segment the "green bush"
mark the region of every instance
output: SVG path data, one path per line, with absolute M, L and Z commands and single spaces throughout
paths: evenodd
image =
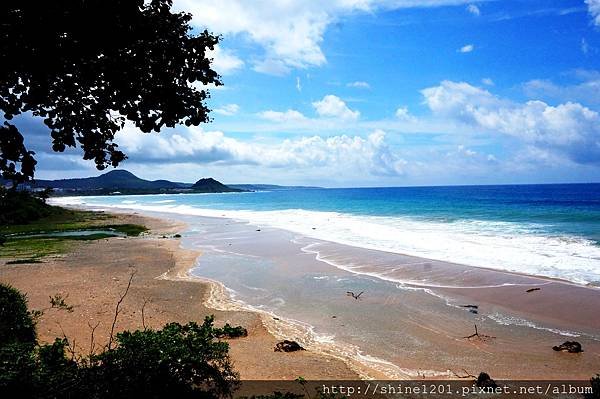
M 0 284 L 0 348 L 12 344 L 21 344 L 34 346 L 37 338 L 36 333 L 34 316 L 27 310 L 27 299 L 25 295 L 21 293 L 16 289 L 6 284 Z
M 231 395 L 238 383 L 238 374 L 233 370 L 228 354 L 228 343 L 215 341 L 213 317 L 207 317 L 202 325 L 193 322 L 183 325 L 176 323 L 166 324 L 162 330 L 138 330 L 133 332 L 125 331 L 116 336 L 117 347 L 107 350 L 92 358 L 92 365 L 88 368 L 83 386 L 87 386 L 86 391 L 93 397 L 129 398 L 135 395 L 151 398 L 173 397 L 182 398 L 214 398 Z
M 55 398 L 109 398 L 114 399 L 135 397 L 158 398 L 170 397 L 185 398 L 214 398 L 231 396 L 239 382 L 228 355 L 228 344 L 217 339 L 223 330 L 213 328 L 214 317 L 207 317 L 201 325 L 191 322 L 185 325 L 171 323 L 158 330 L 148 329 L 122 332 L 116 335 L 114 345 L 88 357 L 74 357 L 68 338 L 56 339 L 52 344 L 38 345 L 35 328 L 35 312 L 28 311 L 26 297 L 14 288 L 0 283 L 0 397 Z M 65 303 L 56 296 L 51 298 L 51 305 Z
M 20 191 L 8 190 L 0 186 L 0 225 L 26 224 L 39 219 L 53 214 L 54 207 L 46 204 L 44 200 L 36 197 L 25 191 Z

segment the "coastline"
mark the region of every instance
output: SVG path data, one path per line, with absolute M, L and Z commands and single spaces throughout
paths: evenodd
M 433 261 L 420 268 L 409 262 L 409 269 L 403 271 L 422 276 L 428 273 L 456 282 L 468 283 L 466 289 L 435 288 L 436 292 L 417 286 L 402 287 L 412 291 L 421 291 L 424 295 L 404 298 L 410 306 L 391 318 L 402 324 L 401 330 L 406 336 L 398 343 L 401 347 L 390 347 L 388 342 L 381 341 L 381 345 L 398 352 L 395 361 L 389 362 L 384 356 L 375 355 L 368 349 L 353 347 L 346 340 L 344 348 L 333 342 L 315 340 L 311 324 L 297 322 L 303 318 L 285 320 L 282 329 L 280 315 L 289 315 L 284 311 L 270 313 L 261 306 L 242 306 L 241 309 L 257 311 L 263 315 L 263 322 L 272 333 L 283 338 L 301 336 L 294 325 L 309 332 L 308 337 L 300 337 L 299 341 L 318 352 L 342 359 L 363 378 L 426 379 L 454 379 L 460 371 L 455 364 L 469 364 L 476 370 L 490 371 L 500 378 L 513 378 L 560 379 L 566 377 L 587 378 L 598 371 L 596 365 L 600 355 L 600 340 L 584 335 L 572 334 L 570 315 L 589 327 L 597 338 L 598 332 L 594 315 L 600 300 L 597 289 L 556 280 L 482 268 Z M 285 243 L 296 241 L 297 235 L 269 228 L 256 229 L 246 223 L 226 218 L 192 217 L 200 225 L 214 225 L 219 242 L 225 237 L 247 234 L 245 238 L 232 241 L 237 250 L 245 253 L 253 251 L 260 257 L 276 248 L 287 258 L 299 249 L 304 249 L 306 243 L 293 247 Z M 319 244 L 332 246 L 345 257 L 356 259 L 377 258 L 377 262 L 392 263 L 387 257 L 414 259 L 406 256 L 324 242 Z M 581 356 L 553 352 L 550 347 L 574 338 L 584 343 L 586 354 Z M 295 267 L 287 269 L 286 285 L 292 284 L 299 271 L 308 267 L 305 253 L 288 259 Z M 460 305 L 461 297 L 466 301 L 476 300 L 482 310 L 508 318 L 498 319 L 481 314 L 474 318 Z M 492 342 L 465 340 L 461 338 L 472 333 L 474 320 L 487 334 L 500 337 Z M 528 322 L 540 316 L 543 321 L 548 314 L 555 312 L 560 329 Z M 401 343 L 413 340 L 424 341 L 431 352 L 415 352 Z M 378 307 L 405 306 L 398 299 L 386 300 L 372 310 L 377 313 Z M 204 230 L 195 245 L 203 243 L 209 247 L 213 244 Z M 524 289 L 545 284 L 550 285 L 533 295 L 526 293 Z M 210 257 L 206 255 L 195 272 L 202 276 Z M 230 291 L 222 289 L 218 293 L 224 296 L 224 304 L 231 305 Z M 332 264 L 314 254 L 310 254 L 315 264 Z M 383 325 L 380 330 L 394 332 L 399 325 L 390 324 L 388 330 Z M 223 246 L 218 252 L 240 255 Z M 586 302 L 580 292 L 591 294 L 592 302 Z M 510 279 L 510 284 L 497 284 L 500 279 Z M 446 294 L 453 296 L 453 303 L 448 302 Z M 568 309 L 573 303 L 578 306 L 577 310 Z M 340 336 L 343 342 L 344 331 L 338 331 Z M 483 288 L 467 287 L 472 284 Z
M 586 352 L 584 356 L 555 353 L 548 349 L 562 337 L 550 331 L 537 331 L 529 338 L 529 326 L 503 326 L 500 322 L 485 320 L 484 331 L 502 337 L 494 342 L 474 341 L 460 339 L 473 331 L 457 319 L 456 304 L 431 307 L 432 298 L 429 292 L 424 294 L 411 304 L 412 312 L 423 313 L 423 317 L 414 318 L 410 313 L 402 313 L 409 318 L 403 321 L 402 331 L 408 341 L 416 339 L 427 343 L 432 352 L 414 352 L 404 347 L 397 348 L 401 361 L 390 362 L 357 348 L 347 351 L 332 342 L 308 342 L 308 351 L 277 359 L 285 362 L 279 367 L 288 368 L 290 361 L 299 366 L 297 375 L 287 374 L 283 377 L 274 374 L 270 363 L 268 371 L 257 367 L 255 360 L 273 350 L 263 345 L 263 351 L 258 353 L 254 344 L 236 346 L 244 340 L 232 341 L 231 356 L 253 364 L 252 369 L 241 372 L 243 379 L 293 379 L 299 376 L 316 379 L 351 379 L 364 378 L 387 379 L 456 379 L 461 369 L 448 364 L 470 364 L 469 372 L 490 371 L 499 378 L 516 378 L 532 371 L 527 377 L 541 379 L 560 379 L 566 377 L 587 378 L 597 371 L 593 365 L 600 357 L 600 343 L 592 341 L 584 341 Z M 161 273 L 158 278 L 180 284 L 202 285 L 209 288 L 203 292 L 202 303 L 217 310 L 210 313 L 226 315 L 224 320 L 232 324 L 242 315 L 253 335 L 274 343 L 276 338 L 294 338 L 298 332 L 293 330 L 295 320 L 286 320 L 267 311 L 236 301 L 223 283 L 203 276 L 199 277 L 192 275 L 194 267 L 204 270 L 209 259 L 204 252 L 198 265 L 193 265 L 198 252 L 182 248 L 183 241 L 166 240 L 174 244 L 170 251 L 193 253 L 193 257 L 175 264 Z M 288 235 L 281 242 L 273 241 L 269 232 L 279 236 L 282 232 L 275 229 L 263 229 L 264 234 L 256 235 L 254 227 L 230 219 L 199 217 L 203 221 L 212 220 L 221 235 L 243 230 L 253 235 L 250 240 L 253 247 L 278 247 L 292 236 Z M 496 279 L 498 275 L 519 279 L 535 279 L 537 283 L 544 281 L 570 289 L 576 285 L 506 272 L 460 265 L 444 264 L 451 269 L 458 267 L 466 268 L 472 278 L 484 278 L 480 282 Z M 389 253 L 324 243 L 333 245 L 346 256 L 359 256 L 361 251 L 367 251 L 370 256 L 399 256 Z M 506 297 L 495 292 L 496 304 L 489 300 L 489 289 L 479 290 L 485 295 L 477 299 L 496 309 L 504 309 L 497 301 Z M 162 214 L 158 218 L 169 224 L 179 223 L 177 231 L 182 231 L 181 219 Z M 138 217 L 136 210 L 110 209 L 110 212 L 131 217 Z M 530 351 L 529 345 L 538 341 L 543 342 L 545 349 Z M 312 254 L 315 262 L 322 265 L 331 263 Z M 419 275 L 428 269 L 410 267 Z M 311 326 L 300 322 L 298 331 Z M 465 310 L 461 308 L 459 317 L 464 321 Z M 410 287 L 409 291 L 425 291 L 420 288 Z M 288 256 L 291 247 L 281 248 Z M 386 301 L 385 306 L 401 304 Z M 312 360 L 299 358 L 311 354 Z M 205 234 L 194 232 L 206 240 Z M 494 364 L 498 356 L 502 357 L 498 364 Z M 150 219 L 156 219 L 156 214 L 152 212 Z M 518 285 L 513 286 L 521 290 L 524 286 Z M 448 293 L 461 295 L 461 291 Z M 460 276 L 465 271 L 458 269 Z M 564 369 L 573 374 L 564 374 Z M 415 357 L 402 357 L 407 354 Z
M 46 259 L 41 264 L 5 265 L 0 270 L 0 280 L 14 286 L 27 294 L 31 309 L 44 309 L 48 307 L 48 296 L 58 293 L 66 297 L 66 302 L 75 307 L 72 313 L 48 309 L 38 323 L 38 332 L 41 342 L 52 342 L 56 337 L 67 336 L 79 353 L 88 353 L 91 348 L 91 329 L 95 326 L 94 345 L 96 349 L 107 342 L 115 304 L 124 291 L 131 273 L 135 270 L 130 291 L 124 301 L 116 326 L 117 331 L 142 328 L 144 324 L 151 328 L 159 328 L 169 322 L 203 321 L 204 317 L 214 313 L 216 326 L 228 323 L 245 327 L 249 333 L 248 337 L 228 340 L 231 358 L 242 380 L 293 380 L 301 376 L 308 379 L 328 379 L 355 380 L 359 377 L 340 360 L 310 351 L 286 353 L 272 351 L 278 340 L 268 332 L 258 314 L 243 310 L 217 310 L 206 306 L 219 284 L 191 276 L 188 272 L 198 257 L 198 252 L 182 248 L 179 240 L 171 236 L 185 230 L 185 224 L 169 219 L 159 219 L 135 214 L 137 213 L 114 213 L 120 222 L 144 224 L 150 229 L 150 234 L 137 238 L 111 238 L 88 242 L 74 242 L 67 252 L 59 256 Z

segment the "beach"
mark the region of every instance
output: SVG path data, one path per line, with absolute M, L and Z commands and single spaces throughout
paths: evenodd
M 53 342 L 55 338 L 66 336 L 79 353 L 88 354 L 90 350 L 91 329 L 95 327 L 94 336 L 95 350 L 107 343 L 117 302 L 125 290 L 131 274 L 135 272 L 130 289 L 122 304 L 115 331 L 142 329 L 144 324 L 149 328 L 160 328 L 168 322 L 186 323 L 190 321 L 202 322 L 205 316 L 215 314 L 215 325 L 220 326 L 227 322 L 233 325 L 241 325 L 249 330 L 248 337 L 229 340 L 231 357 L 235 368 L 243 380 L 292 380 L 300 376 L 312 379 L 356 379 L 357 375 L 341 361 L 309 351 L 291 353 L 273 352 L 278 339 L 268 333 L 257 314 L 243 311 L 220 311 L 206 307 L 205 303 L 211 291 L 211 284 L 202 280 L 185 278 L 186 273 L 200 253 L 180 248 L 180 239 L 173 238 L 174 233 L 183 233 L 185 225 L 169 220 L 119 214 L 118 222 L 144 224 L 152 230 L 149 235 L 137 238 L 112 238 L 86 242 L 73 242 L 70 250 L 60 256 L 48 258 L 38 264 L 5 265 L 6 258 L 1 260 L 0 281 L 10 284 L 27 294 L 30 309 L 46 309 L 38 324 L 38 334 L 41 342 Z M 49 308 L 49 297 L 60 293 L 74 309 L 72 313 Z
M 119 209 L 119 218 L 142 221 L 151 228 L 151 235 L 137 239 L 113 238 L 76 247 L 74 252 L 47 264 L 5 268 L 0 277 L 28 293 L 32 306 L 40 308 L 54 291 L 69 295 L 69 301 L 76 305 L 74 314 L 52 314 L 40 322 L 40 337 L 49 340 L 65 331 L 84 348 L 89 346 L 90 326 L 100 321 L 106 328 L 114 315 L 114 307 L 134 267 L 137 271 L 117 328 L 141 328 L 141 310 L 145 303 L 146 324 L 156 328 L 169 321 L 201 320 L 204 315 L 215 314 L 219 322 L 248 327 L 249 337 L 230 341 L 231 353 L 242 379 L 293 379 L 299 376 L 311 379 L 455 379 L 484 371 L 499 379 L 587 379 L 598 371 L 600 360 L 599 320 L 595 315 L 600 303 L 599 290 L 563 281 L 443 262 L 317 240 L 284 230 L 255 225 L 225 217 L 186 216 L 144 211 L 145 217 Z M 272 351 L 279 339 L 296 339 L 307 351 L 283 354 Z M 583 344 L 584 353 L 574 354 L 552 351 L 552 346 L 574 339 Z M 108 339 L 98 328 L 96 342 Z M 346 294 L 364 292 L 357 301 Z M 171 238 L 176 231 L 184 236 L 180 239 Z M 479 335 L 466 338 L 475 332 L 476 324 Z

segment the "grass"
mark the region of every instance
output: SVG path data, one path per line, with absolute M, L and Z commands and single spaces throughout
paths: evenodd
M 52 233 L 57 233 L 86 230 L 111 230 L 127 236 L 137 236 L 148 230 L 145 226 L 133 224 L 114 224 L 115 218 L 111 215 L 99 212 L 80 211 L 54 207 L 55 208 L 50 216 L 32 222 L 28 224 L 0 226 L 0 234 L 6 238 L 6 242 L 0 248 L 0 258 L 11 258 L 10 264 L 40 263 L 40 259 L 50 256 L 55 256 L 65 252 L 69 247 L 69 242 L 76 241 L 89 241 L 118 236 L 109 232 L 63 236 L 53 236 Z

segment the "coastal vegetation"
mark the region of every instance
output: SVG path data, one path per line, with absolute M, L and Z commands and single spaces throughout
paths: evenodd
M 68 243 L 72 241 L 88 241 L 117 236 L 138 236 L 148 229 L 144 226 L 127 223 L 121 224 L 116 221 L 114 216 L 99 212 L 91 212 L 67 209 L 47 204 L 45 200 L 27 191 L 6 190 L 0 187 L 0 257 L 13 259 L 8 262 L 12 264 L 38 263 L 45 257 L 64 253 L 68 248 Z
M 234 370 L 228 354 L 228 343 L 217 338 L 226 334 L 224 330 L 214 327 L 214 317 L 206 317 L 202 324 L 191 322 L 186 324 L 170 323 L 157 330 L 146 328 L 140 330 L 119 332 L 101 351 L 94 351 L 93 334 L 90 353 L 84 355 L 76 351 L 68 337 L 57 338 L 53 343 L 45 344 L 38 341 L 36 329 L 36 320 L 43 312 L 28 310 L 26 297 L 16 289 L 0 283 L 0 394 L 32 398 L 123 398 L 143 396 L 149 398 L 175 397 L 182 398 L 211 398 L 231 396 L 238 383 L 238 375 Z M 68 311 L 69 307 L 62 297 L 51 297 L 51 307 Z

